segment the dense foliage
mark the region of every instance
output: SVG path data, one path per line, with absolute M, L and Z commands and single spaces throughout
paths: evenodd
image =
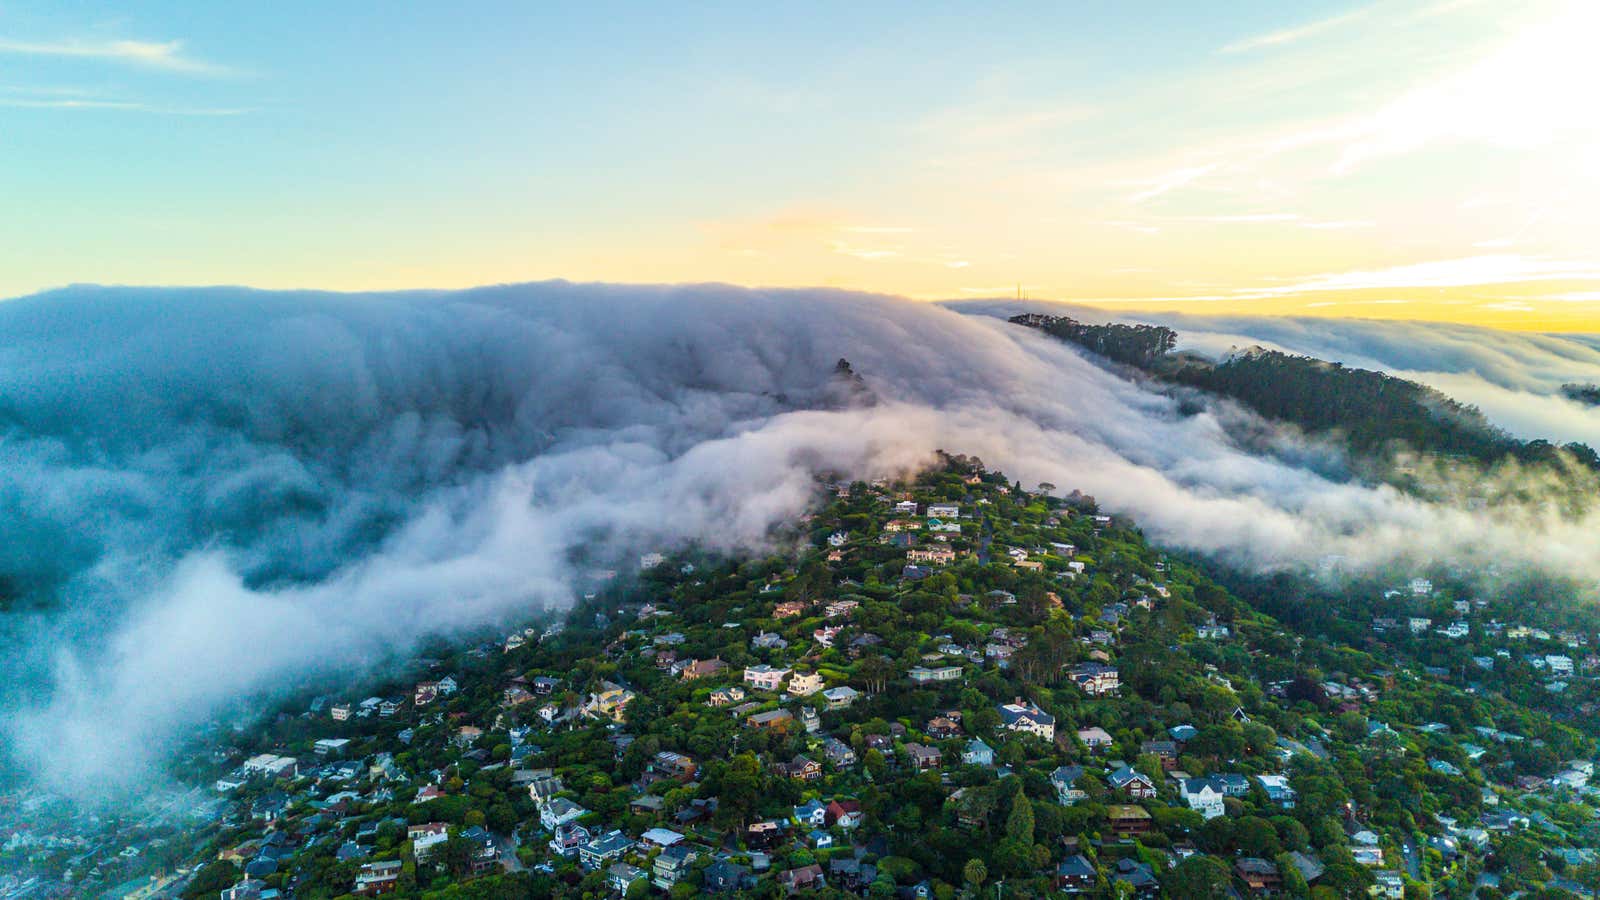
M 1382 576 L 1329 588 L 1289 575 L 1223 579 L 1148 544 L 1133 524 L 1100 513 L 1091 497 L 1030 492 L 968 458 L 951 457 L 910 481 L 820 485 L 816 511 L 772 539 L 784 551 L 767 557 L 650 556 L 637 574 L 599 579 L 577 609 L 477 642 L 439 641 L 391 681 L 343 685 L 343 697 L 298 698 L 239 731 L 220 729 L 174 771 L 192 784 L 214 779 L 215 814 L 197 825 L 131 817 L 86 845 L 6 844 L 0 870 L 28 871 L 62 888 L 39 896 L 100 892 L 119 879 L 187 897 L 217 896 L 223 886 L 310 900 L 347 896 L 376 864 L 398 867 L 386 889 L 403 898 L 689 896 L 1043 897 L 1071 891 L 1098 897 L 1366 896 L 1375 885 L 1409 896 L 1564 896 L 1600 883 L 1598 792 L 1582 783 L 1595 755 L 1596 658 L 1560 655 L 1594 636 L 1557 624 L 1559 585 Z M 618 855 L 594 864 L 546 821 L 565 804 L 588 849 L 617 831 Z M 299 763 L 276 777 L 241 774 L 241 762 L 278 753 Z M 45 806 L 0 799 L 21 835 Z M 1209 806 L 1186 793 L 1195 778 L 1226 791 Z M 675 869 L 660 842 L 680 841 L 694 856 Z M 416 829 L 432 827 L 442 840 L 426 850 Z M 1538 616 L 1539 629 L 1501 621 L 1511 615 Z M 1433 625 L 1454 619 L 1470 627 L 1447 635 Z
M 1147 367 L 1172 350 L 1176 343 L 1177 333 L 1166 327 L 1141 324 L 1111 323 L 1096 325 L 1082 323 L 1065 316 L 1047 316 L 1036 314 L 1024 314 L 1013 317 L 1008 321 L 1041 329 L 1061 339 L 1076 343 L 1112 360 L 1134 366 Z
M 1512 459 L 1522 464 L 1564 468 L 1571 463 L 1600 472 L 1600 457 L 1590 446 L 1574 442 L 1559 447 L 1543 440 L 1521 441 L 1491 424 L 1476 407 L 1459 403 L 1428 386 L 1386 374 L 1294 354 L 1256 348 L 1233 353 L 1220 362 L 1170 353 L 1178 335 L 1165 327 L 1117 324 L 1086 326 L 1069 318 L 1030 314 L 1011 317 L 1010 322 L 1040 329 L 1120 363 L 1132 365 L 1169 383 L 1193 387 L 1238 401 L 1266 418 L 1293 425 L 1307 432 L 1338 438 L 1359 456 L 1386 459 L 1410 450 L 1493 465 Z M 1584 402 L 1600 402 L 1600 387 L 1567 385 L 1566 395 Z

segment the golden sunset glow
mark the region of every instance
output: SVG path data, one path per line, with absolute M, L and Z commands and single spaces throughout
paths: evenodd
M 250 11 L 92 27 L 41 12 L 0 21 L 0 113 L 7 121 L 0 185 L 13 212 L 0 223 L 0 289 L 10 296 L 72 281 L 381 289 L 551 279 L 832 286 L 934 299 L 1026 295 L 1123 308 L 1442 319 L 1522 329 L 1593 330 L 1600 314 L 1600 124 L 1591 93 L 1600 76 L 1600 8 L 1587 2 L 1416 2 L 1265 4 L 1202 11 L 1161 3 L 1122 18 L 1048 7 L 970 18 L 908 10 L 845 11 L 786 23 L 736 19 L 598 23 L 555 17 L 473 34 L 422 60 L 401 97 L 387 80 L 399 58 L 450 26 L 429 13 L 386 25 L 380 42 L 319 23 L 256 20 Z M 239 28 L 317 36 L 318 56 L 307 60 L 270 41 L 240 42 Z M 75 148 L 118 146 L 112 157 Z

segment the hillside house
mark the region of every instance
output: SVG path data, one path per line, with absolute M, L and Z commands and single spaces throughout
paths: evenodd
M 963 670 L 960 666 L 950 666 L 934 668 L 926 668 L 919 665 L 908 670 L 907 675 L 908 679 L 914 683 L 924 683 L 958 681 L 962 678 Z
M 1002 727 L 1013 732 L 1034 734 L 1047 741 L 1055 740 L 1055 717 L 1043 711 L 1035 705 L 1017 697 L 1012 703 L 1003 705 L 998 708 L 1001 718 Z
M 1134 838 L 1148 833 L 1153 826 L 1152 817 L 1143 807 L 1136 805 L 1112 805 L 1107 807 L 1106 814 L 1112 832 L 1121 839 Z
M 938 748 L 916 743 L 908 743 L 903 746 L 913 767 L 920 771 L 938 769 L 942 763 L 942 755 Z
M 1180 798 L 1192 809 L 1200 813 L 1207 820 L 1221 816 L 1225 813 L 1224 800 L 1225 794 L 1207 778 L 1188 778 L 1179 782 Z
M 1092 753 L 1101 753 L 1109 749 L 1114 743 L 1114 738 L 1106 731 L 1096 725 L 1078 730 L 1076 734 L 1078 740 Z
M 824 681 L 821 675 L 817 673 L 796 673 L 791 677 L 786 691 L 792 696 L 797 697 L 809 696 L 822 690 L 824 686 Z
M 752 666 L 748 666 L 744 669 L 743 681 L 754 689 L 768 691 L 778 691 L 786 677 L 790 674 L 791 670 L 786 667 L 775 667 L 765 663 Z
M 994 766 L 994 750 L 979 738 L 973 738 L 967 742 L 962 752 L 962 764 L 986 767 Z
M 727 669 L 728 665 L 718 657 L 706 660 L 698 660 L 690 663 L 683 668 L 680 677 L 684 680 L 690 680 L 719 675 Z
M 852 705 L 861 696 L 860 692 L 848 686 L 841 686 L 825 690 L 821 693 L 827 701 L 828 710 L 837 710 L 847 708 Z
M 714 707 L 720 707 L 732 705 L 741 702 L 745 699 L 746 694 L 742 687 L 734 686 L 728 686 L 713 690 L 708 697 L 708 704 Z
M 1085 771 L 1081 765 L 1060 766 L 1050 774 L 1050 782 L 1055 791 L 1058 803 L 1065 806 L 1069 806 L 1088 798 L 1087 793 L 1077 786 L 1078 780 L 1084 775 Z
M 795 718 L 787 709 L 778 709 L 754 714 L 748 717 L 746 721 L 749 727 L 759 730 L 773 730 L 783 732 L 790 732 L 795 726 Z
M 1069 673 L 1069 679 L 1089 696 L 1103 696 L 1114 695 L 1120 690 L 1120 677 L 1116 668 L 1096 662 L 1088 662 L 1073 668 Z

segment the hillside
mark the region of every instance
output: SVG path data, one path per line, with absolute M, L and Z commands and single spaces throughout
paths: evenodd
M 1309 433 L 1334 437 L 1360 457 L 1387 461 L 1406 451 L 1472 460 L 1488 466 L 1514 460 L 1523 464 L 1563 468 L 1570 462 L 1600 472 L 1600 457 L 1587 444 L 1571 443 L 1558 447 L 1545 441 L 1520 441 L 1490 423 L 1477 408 L 1460 403 L 1425 385 L 1388 375 L 1304 356 L 1257 348 L 1236 352 L 1218 362 L 1172 352 L 1179 335 L 1166 327 L 1128 324 L 1084 325 L 1064 316 L 1027 314 L 1010 317 L 1009 322 L 1041 330 L 1169 383 L 1195 388 L 1237 401 L 1266 418 L 1293 425 Z
M 633 577 L 600 572 L 597 590 L 565 619 L 537 618 L 481 642 L 441 643 L 391 681 L 330 686 L 259 713 L 259 726 L 207 736 L 173 772 L 195 790 L 165 815 L 88 821 L 49 799 L 7 795 L 2 869 L 31 875 L 37 897 L 96 892 L 118 882 L 184 896 L 336 898 L 353 892 L 432 897 L 785 895 L 951 897 L 1003 889 L 1012 898 L 1073 891 L 1093 896 L 1365 896 L 1373 885 L 1394 895 L 1491 896 L 1600 884 L 1594 791 L 1586 786 L 1596 750 L 1592 714 L 1563 725 L 1525 696 L 1522 651 L 1536 649 L 1541 668 L 1566 666 L 1559 706 L 1594 710 L 1594 655 L 1575 663 L 1556 642 L 1589 640 L 1497 621 L 1522 599 L 1511 593 L 1475 604 L 1449 582 L 1404 582 L 1375 602 L 1367 584 L 1318 600 L 1294 628 L 1247 604 L 1190 563 L 1150 546 L 1131 523 L 1101 514 L 1090 497 L 1028 492 L 970 458 L 952 457 L 911 481 L 820 485 L 816 512 L 789 524 L 795 551 L 753 560 L 649 553 Z M 1244 585 L 1292 615 L 1297 583 Z M 1522 649 L 1501 661 L 1490 648 L 1514 639 Z M 1436 665 L 1439 653 L 1459 654 L 1461 666 Z M 1487 670 L 1464 660 L 1487 652 Z

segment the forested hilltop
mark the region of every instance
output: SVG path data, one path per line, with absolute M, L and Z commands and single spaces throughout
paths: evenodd
M 1400 452 L 1414 451 L 1493 465 L 1512 460 L 1528 465 L 1564 468 L 1574 463 L 1592 472 L 1600 470 L 1600 456 L 1586 444 L 1519 440 L 1493 425 L 1474 407 L 1460 403 L 1425 385 L 1374 371 L 1347 367 L 1335 362 L 1258 348 L 1239 351 L 1218 362 L 1173 352 L 1178 332 L 1163 326 L 1116 323 L 1089 326 L 1064 316 L 1025 314 L 1010 318 L 1009 322 L 1035 328 L 1173 384 L 1197 388 L 1236 400 L 1264 417 L 1294 425 L 1310 433 L 1336 437 L 1358 456 L 1389 458 Z
M 158 815 L 87 817 L 48 797 L 0 794 L 0 896 L 318 900 L 352 895 L 436 898 L 613 897 L 1179 897 L 1573 897 L 1600 887 L 1600 793 L 1588 785 L 1596 754 L 1594 635 L 1507 616 L 1532 606 L 1516 586 L 1486 589 L 1434 573 L 1401 573 L 1316 597 L 1283 576 L 1243 585 L 1248 603 L 1191 562 L 1152 547 L 1131 522 L 1102 513 L 1091 498 L 1042 485 L 1031 491 L 969 458 L 945 455 L 937 467 L 905 480 L 818 482 L 814 511 L 786 524 L 775 555 L 725 559 L 689 550 L 647 553 L 625 572 L 590 572 L 586 598 L 567 615 L 537 614 L 492 635 L 440 641 L 390 678 L 318 685 L 234 728 L 219 722 L 172 771 L 193 788 Z

